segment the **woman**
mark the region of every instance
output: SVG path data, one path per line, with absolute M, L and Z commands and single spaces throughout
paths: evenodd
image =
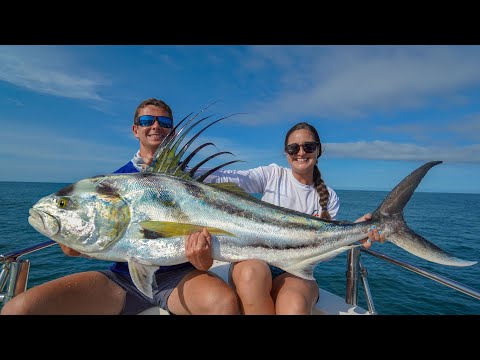
M 310 124 L 303 122 L 292 127 L 286 134 L 284 145 L 286 155 L 290 168 L 281 167 L 275 164 L 242 171 L 228 170 L 218 171 L 206 178 L 205 182 L 234 182 L 249 193 L 261 193 L 263 201 L 276 205 L 320 217 L 327 220 L 335 220 L 340 204 L 339 199 L 334 190 L 326 186 L 317 165 L 318 159 L 322 154 L 320 138 L 315 128 Z M 313 280 L 306 280 L 269 265 L 261 260 L 247 260 L 232 264 L 231 272 L 231 280 L 240 300 L 243 313 L 248 314 L 310 314 L 319 296 L 318 284 Z M 368 241 L 363 241 L 365 247 L 369 247 L 371 241 L 385 240 L 377 229 L 373 229 L 368 232 Z M 372 215 L 367 214 L 355 222 L 368 220 Z

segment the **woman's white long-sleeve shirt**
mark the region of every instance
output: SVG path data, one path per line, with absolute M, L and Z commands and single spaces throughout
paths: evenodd
M 262 166 L 247 170 L 218 170 L 207 177 L 204 181 L 206 183 L 220 183 L 231 182 L 235 183 L 244 190 L 249 193 L 257 193 L 262 194 L 262 201 L 286 208 L 316 216 L 320 216 L 322 210 L 319 200 L 319 196 L 314 185 L 304 185 L 295 179 L 290 168 L 285 168 L 273 163 L 267 166 Z M 340 205 L 340 201 L 334 190 L 327 186 L 329 194 L 329 200 L 327 206 L 327 210 L 330 214 L 331 218 L 335 221 Z

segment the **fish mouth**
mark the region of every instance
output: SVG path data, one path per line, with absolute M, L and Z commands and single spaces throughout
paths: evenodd
M 29 211 L 29 215 L 28 221 L 31 226 L 41 233 L 49 237 L 56 235 L 59 231 L 60 227 L 59 223 L 57 219 L 51 215 L 41 210 L 31 208 Z

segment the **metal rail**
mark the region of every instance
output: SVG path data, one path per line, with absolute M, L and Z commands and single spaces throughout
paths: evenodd
M 458 291 L 480 300 L 480 293 L 479 291 L 468 286 L 464 285 L 459 282 L 452 280 L 448 278 L 423 269 L 417 267 L 402 261 L 397 260 L 384 254 L 372 250 L 362 249 L 359 251 L 365 252 L 371 255 L 411 271 L 449 287 L 454 289 Z
M 372 250 L 361 248 L 352 248 L 347 255 L 346 288 L 345 300 L 347 304 L 354 305 L 358 305 L 358 274 L 362 276 L 363 285 L 370 314 L 376 314 L 374 305 L 367 279 L 367 273 L 366 269 L 362 267 L 360 259 L 360 252 L 363 252 L 413 272 L 470 296 L 480 300 L 480 292 L 475 289 L 448 278 L 420 268 L 378 252 Z
M 36 251 L 53 245 L 57 243 L 56 242 L 52 240 L 48 240 L 48 241 L 41 243 L 16 251 L 11 252 L 4 254 L 5 255 L 0 254 L 0 262 L 7 262 L 14 261 L 18 258 L 22 256 Z
M 14 297 L 27 290 L 30 265 L 30 261 L 19 259 L 20 257 L 56 244 L 56 242 L 50 240 L 45 242 L 37 244 L 36 245 L 2 255 L 0 253 L 0 262 L 1 266 L 0 277 L 0 303 L 6 303 Z M 7 290 L 4 294 L 3 289 L 8 282 Z

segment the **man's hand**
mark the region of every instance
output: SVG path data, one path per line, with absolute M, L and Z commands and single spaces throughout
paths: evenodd
M 367 233 L 367 237 L 366 238 L 359 241 L 366 249 L 370 248 L 372 242 L 379 241 L 383 244 L 385 240 L 385 236 L 375 227 L 377 226 L 371 226 L 373 227 L 369 229 Z M 371 219 L 372 215 L 368 213 L 356 220 L 355 223 L 366 221 Z
M 65 254 L 69 256 L 73 256 L 74 257 L 83 255 L 81 253 L 73 249 L 61 244 L 59 244 L 59 245 L 64 253 Z
M 186 255 L 189 261 L 199 270 L 206 271 L 211 267 L 213 263 L 213 259 L 211 253 L 211 236 L 209 232 L 204 228 L 202 231 L 194 233 L 188 236 L 186 240 L 185 249 Z

